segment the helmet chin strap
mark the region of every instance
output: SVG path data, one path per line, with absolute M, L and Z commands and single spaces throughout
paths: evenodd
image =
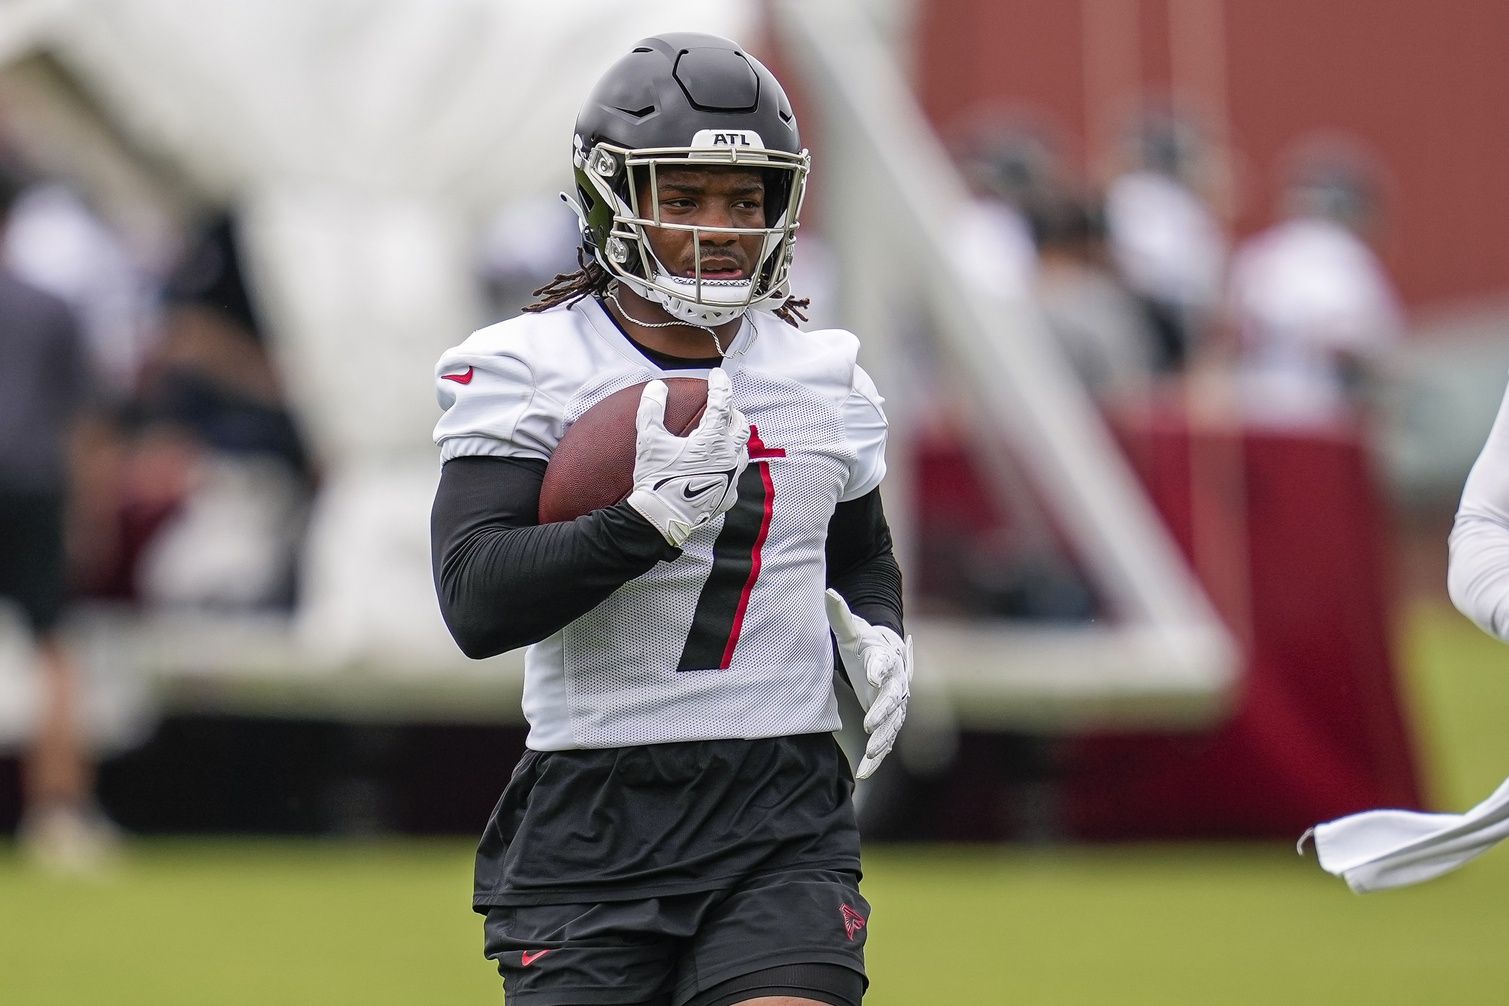
M 653 329 L 677 327 L 693 327 L 706 331 L 712 339 L 719 356 L 727 358 L 727 354 L 714 328 L 699 322 L 680 320 L 665 322 L 650 322 L 639 319 L 630 313 L 620 301 L 617 294 L 617 282 L 607 290 L 605 297 L 616 306 L 621 314 L 629 321 L 640 327 Z
M 699 286 L 696 280 L 672 276 L 662 271 L 656 276 L 656 283 L 646 285 L 648 291 L 640 291 L 659 304 L 672 316 L 699 327 L 717 326 L 738 318 L 751 306 L 748 301 L 751 280 L 726 282 L 714 286 L 705 282 L 700 285 L 705 296 L 714 292 L 727 296 L 732 303 L 724 305 L 679 296 L 664 287 L 686 287 L 689 293 L 695 293 Z
M 741 317 L 746 310 L 759 304 L 750 300 L 751 280 L 706 280 L 672 275 L 651 252 L 647 263 L 654 272 L 649 280 L 626 273 L 619 273 L 619 281 L 628 284 L 637 294 L 659 305 L 669 314 L 684 323 L 704 328 L 721 325 Z

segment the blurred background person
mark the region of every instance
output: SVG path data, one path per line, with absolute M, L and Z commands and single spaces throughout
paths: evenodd
M 66 301 L 77 318 L 104 392 L 114 402 L 133 394 L 157 332 L 155 296 L 161 277 L 146 249 L 132 246 L 108 221 L 80 186 L 58 177 L 40 177 L 26 187 L 13 206 L 4 251 L 18 276 Z
M 1367 160 L 1355 149 L 1328 142 L 1310 141 L 1291 157 L 1280 197 L 1281 220 L 1244 241 L 1233 254 L 1229 285 L 1238 391 L 1249 416 L 1260 422 L 1297 426 L 1327 425 L 1356 418 L 1389 354 L 1400 343 L 1405 323 L 1393 284 L 1369 243 L 1380 210 L 1377 185 Z
M 1103 406 L 1146 399 L 1162 358 L 1162 344 L 1137 299 L 1111 264 L 1102 203 L 1094 198 L 1067 192 L 1037 201 L 1028 217 L 1038 257 L 1032 290 L 1041 316 L 1088 391 Z
M 89 527 L 92 500 L 75 493 L 92 442 L 99 436 L 99 395 L 94 365 L 78 321 L 66 302 L 20 277 L 5 259 L 0 259 L 0 600 L 18 608 L 32 638 L 40 682 L 36 722 L 22 758 L 23 812 L 18 834 L 24 850 L 43 865 L 80 870 L 99 864 L 114 845 L 115 830 L 94 801 L 95 767 L 83 724 L 83 673 L 63 635 L 63 623 L 72 599 L 68 545 L 79 545 L 70 527 Z M 26 177 L 15 162 L 0 160 L 0 237 L 9 211 L 26 186 Z
M 1106 187 L 1105 216 L 1111 258 L 1135 297 L 1158 341 L 1156 362 L 1160 373 L 1180 373 L 1205 339 L 1218 311 L 1228 247 L 1226 228 L 1205 194 L 1214 154 L 1192 121 L 1169 112 L 1149 109 L 1139 116 L 1124 141 L 1125 166 Z
M 1038 259 L 1030 219 L 1035 206 L 1057 189 L 1061 162 L 1046 131 L 1007 113 L 979 113 L 958 130 L 954 157 L 969 194 L 956 227 L 955 245 L 959 266 L 981 285 L 1015 296 L 1029 290 Z
M 154 478 L 130 482 L 141 490 L 126 505 L 138 504 L 155 522 L 130 572 L 137 598 L 147 605 L 228 610 L 290 610 L 295 603 L 297 558 L 316 474 L 300 428 L 288 406 L 283 383 L 267 345 L 263 323 L 244 282 L 233 217 L 217 213 L 201 226 L 162 287 L 161 334 L 143 369 L 140 386 L 129 410 L 133 432 L 130 467 L 154 473 Z M 164 485 L 175 489 L 163 499 Z

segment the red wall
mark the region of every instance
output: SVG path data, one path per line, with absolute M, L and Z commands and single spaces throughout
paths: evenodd
M 1502 55 L 1509 36 L 1509 4 L 1498 0 L 1451 0 L 1431 5 L 1412 0 L 1370 0 L 1365 4 L 1315 0 L 1084 0 L 923 0 L 917 21 L 918 87 L 928 114 L 944 129 L 980 103 L 997 102 L 1038 111 L 1065 134 L 1067 155 L 1083 169 L 1105 148 L 1107 127 L 1136 86 L 1157 97 L 1176 90 L 1226 123 L 1233 159 L 1232 227 L 1241 235 L 1269 220 L 1281 156 L 1294 141 L 1317 129 L 1353 135 L 1382 160 L 1386 175 L 1386 219 L 1379 246 L 1408 304 L 1417 307 L 1495 295 L 1509 288 L 1509 116 L 1502 107 L 1509 92 L 1509 60 Z

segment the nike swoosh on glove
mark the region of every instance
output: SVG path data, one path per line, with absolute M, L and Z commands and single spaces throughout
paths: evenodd
M 698 425 L 684 438 L 668 432 L 663 422 L 668 388 L 660 379 L 647 383 L 636 414 L 637 438 L 634 485 L 626 501 L 660 531 L 668 543 L 679 548 L 696 528 L 730 509 L 736 501 L 738 479 L 749 463 L 747 444 L 751 429 L 744 415 L 732 407 L 730 377 L 719 367 L 709 372 L 707 403 Z
M 865 754 L 855 772 L 858 779 L 868 778 L 892 749 L 905 719 L 913 672 L 912 637 L 909 633 L 904 640 L 886 626 L 874 626 L 852 612 L 840 594 L 831 588 L 826 591 L 825 610 L 843 661 L 861 704 L 866 711 L 863 727 L 869 735 Z

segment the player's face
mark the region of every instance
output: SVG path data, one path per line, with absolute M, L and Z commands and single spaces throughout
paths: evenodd
M 652 194 L 648 177 L 641 182 L 639 194 L 641 214 L 654 220 L 657 199 L 660 221 L 678 228 L 652 227 L 645 230 L 651 251 L 668 273 L 688 277 L 698 276 L 699 253 L 702 279 L 749 279 L 759 258 L 764 236 L 757 234 L 737 234 L 679 229 L 683 227 L 716 228 L 764 228 L 766 224 L 764 180 L 759 172 L 740 168 L 668 169 L 662 166 L 656 173 L 656 189 Z

